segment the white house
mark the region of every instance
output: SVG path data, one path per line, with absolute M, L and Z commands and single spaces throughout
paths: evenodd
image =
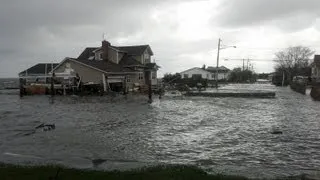
M 202 79 L 215 80 L 216 78 L 216 68 L 212 67 L 209 67 L 206 69 L 195 67 L 182 72 L 180 74 L 182 78 L 183 79 L 190 78 L 201 77 Z M 231 71 L 227 68 L 223 66 L 222 66 L 218 68 L 218 80 L 227 80 L 229 76 L 230 72 Z
M 224 66 L 220 66 L 219 68 L 218 66 L 218 80 L 225 80 L 229 79 L 230 73 L 231 70 L 227 68 Z M 210 72 L 215 75 L 217 72 L 217 68 L 215 67 L 213 67 L 209 66 L 206 70 Z M 215 76 L 214 76 L 213 80 L 215 80 Z

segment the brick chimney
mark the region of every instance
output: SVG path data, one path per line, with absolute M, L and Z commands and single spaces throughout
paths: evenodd
M 107 62 L 108 58 L 108 51 L 110 46 L 111 46 L 110 42 L 109 42 L 105 40 L 103 40 L 102 43 L 102 48 L 101 46 L 102 50 L 102 54 L 103 52 L 102 56 L 103 60 L 106 60 Z

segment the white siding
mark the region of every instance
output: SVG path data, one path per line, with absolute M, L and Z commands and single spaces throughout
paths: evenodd
M 201 75 L 201 76 L 203 79 L 214 80 L 216 79 L 216 74 L 202 69 L 200 68 L 195 68 L 188 70 L 181 73 L 180 73 L 183 80 L 186 77 L 184 76 L 188 76 L 188 78 L 192 78 L 192 76 L 197 74 Z M 229 75 L 229 73 L 218 73 L 218 78 L 219 80 L 228 79 Z
M 108 51 L 108 60 L 109 60 L 117 64 L 118 64 L 118 60 L 119 56 L 118 57 L 118 52 L 112 48 L 109 48 Z
M 75 71 L 71 74 L 75 75 L 77 72 L 81 78 L 82 82 L 86 83 L 89 82 L 97 83 L 98 84 L 102 82 L 103 81 L 102 76 L 103 73 L 99 71 L 86 66 L 69 60 L 66 60 L 53 72 L 57 73 L 61 73 L 65 72 L 67 65 L 67 63 L 69 67 Z
M 151 56 L 148 51 L 148 49 L 146 49 L 142 56 L 142 60 L 143 58 L 142 62 L 143 60 L 144 64 L 149 63 L 151 63 Z
M 202 75 L 200 76 L 204 79 L 206 79 L 208 74 L 209 74 L 211 73 L 200 68 L 195 68 L 188 70 L 181 73 L 180 73 L 182 78 L 184 79 L 187 74 L 188 78 L 190 78 L 194 75 Z

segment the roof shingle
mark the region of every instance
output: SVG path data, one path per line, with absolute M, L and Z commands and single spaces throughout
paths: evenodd
M 30 74 L 38 74 L 45 75 L 43 74 L 48 73 L 57 66 L 60 64 L 57 63 L 39 63 L 19 73 L 19 75 Z
M 123 46 L 115 47 L 118 49 L 122 51 L 124 51 L 131 55 L 142 55 L 149 46 L 150 45 L 141 45 L 137 46 Z M 153 54 L 151 51 L 150 53 L 153 55 Z
M 126 56 L 125 54 L 119 63 L 120 65 L 125 66 L 143 66 L 141 63 L 131 56 L 126 54 Z
M 94 51 L 102 48 L 100 47 L 89 47 L 84 50 L 79 56 L 77 59 L 72 59 L 74 60 L 87 65 L 106 72 L 133 72 L 135 71 L 128 66 L 145 66 L 140 63 L 140 62 L 136 60 L 133 56 L 140 55 L 138 56 L 142 55 L 146 50 L 150 51 L 148 52 L 153 55 L 153 53 L 149 45 L 139 45 L 137 46 L 112 46 L 110 47 L 116 49 L 119 51 L 124 53 L 125 54 L 118 64 L 116 64 L 110 61 L 101 60 L 89 60 L 89 58 L 95 55 Z
M 105 72 L 114 72 L 118 73 L 123 72 L 136 72 L 133 69 L 124 67 L 121 65 L 113 63 L 113 62 L 102 60 L 96 61 L 98 60 L 77 59 L 71 59 L 87 65 Z
M 87 47 L 79 56 L 77 59 L 89 59 L 89 57 L 94 56 L 94 55 L 93 51 L 99 48 L 97 47 Z
M 221 72 L 227 72 L 231 70 L 229 69 L 224 66 L 220 66 L 219 68 L 218 66 L 218 71 Z M 216 72 L 217 68 L 215 67 L 209 66 L 206 70 L 210 72 Z

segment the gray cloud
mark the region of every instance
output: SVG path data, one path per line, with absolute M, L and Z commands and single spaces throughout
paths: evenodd
M 13 64 L 23 64 L 20 68 L 25 68 L 37 62 L 44 62 L 59 61 L 66 56 L 77 56 L 85 46 L 99 46 L 99 42 L 102 38 L 102 33 L 106 33 L 111 41 L 121 37 L 125 37 L 139 32 L 149 21 L 148 17 L 153 7 L 167 2 L 159 0 L 157 1 L 141 0 L 137 1 L 127 0 L 116 1 L 110 0 L 98 0 L 88 1 L 70 0 L 66 1 L 62 0 L 53 1 L 49 0 L 39 0 L 19 1 L 1 0 L 0 13 L 0 22 L 1 26 L 0 31 L 0 76 L 7 76 L 8 71 L 3 68 Z M 8 75 L 13 76 L 22 69 L 16 69 Z
M 280 24 L 280 28 L 289 29 L 296 28 L 300 29 L 305 28 L 312 25 L 311 23 L 320 15 L 320 1 L 316 0 L 254 0 L 224 0 L 220 5 L 220 9 L 219 16 L 214 19 L 221 25 L 225 27 L 239 27 L 248 26 L 259 25 L 271 22 L 276 21 Z M 296 17 L 303 16 L 303 19 L 299 19 L 287 21 L 292 16 Z M 286 21 L 286 24 L 279 23 L 280 20 Z M 308 22 L 307 24 L 304 22 Z
M 220 6 L 212 14 L 208 13 L 208 17 L 214 16 L 212 20 L 213 26 L 207 26 L 210 36 L 189 32 L 193 27 L 189 25 L 181 27 L 181 19 L 187 19 L 177 12 L 184 10 L 176 7 L 177 3 L 188 1 L 200 2 L 196 0 L 96 0 L 89 1 L 81 0 L 32 0 L 24 1 L 0 0 L 0 77 L 7 76 L 16 76 L 18 72 L 38 62 L 59 62 L 65 57 L 76 57 L 87 46 L 99 46 L 102 38 L 102 33 L 106 33 L 109 41 L 113 44 L 117 45 L 150 44 L 154 52 L 157 60 L 163 68 L 161 72 L 175 72 L 194 66 L 200 66 L 205 63 L 209 65 L 214 65 L 218 36 L 222 37 L 226 45 L 236 45 L 247 40 L 251 33 L 246 33 L 246 28 L 250 27 L 254 31 L 256 25 L 264 25 L 272 27 L 278 27 L 286 31 L 298 31 L 307 27 L 314 23 L 316 28 L 320 28 L 319 21 L 314 21 L 319 17 L 320 7 L 317 0 L 284 0 L 280 1 L 272 0 L 221 0 Z M 224 51 L 221 56 L 230 57 L 235 57 L 247 55 L 239 50 Z M 150 15 L 159 10 L 157 21 Z M 189 9 L 185 12 L 189 15 L 197 12 Z M 179 34 L 179 30 L 186 30 L 190 30 L 184 34 Z M 268 34 L 272 37 L 273 31 Z M 197 36 L 202 38 L 197 40 Z

